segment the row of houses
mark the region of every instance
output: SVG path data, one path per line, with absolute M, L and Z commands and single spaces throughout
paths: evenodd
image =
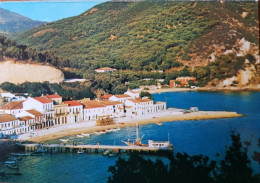
M 121 95 L 105 95 L 99 100 L 94 100 L 86 99 L 75 101 L 62 101 L 62 97 L 57 94 L 38 97 L 29 97 L 25 100 L 17 101 L 12 101 L 0 107 L 0 133 L 4 135 L 21 134 L 31 132 L 37 130 L 59 125 L 87 122 L 94 121 L 104 117 L 114 118 L 125 117 L 131 117 L 143 115 L 160 111 L 166 110 L 166 102 L 158 102 L 154 103 L 153 100 L 146 98 L 140 98 L 139 93 L 129 90 Z

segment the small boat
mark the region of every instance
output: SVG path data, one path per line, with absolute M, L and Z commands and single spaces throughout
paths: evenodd
M 43 149 L 38 149 L 34 152 L 39 153 L 44 153 L 48 151 L 44 149 Z
M 117 124 L 124 125 L 126 123 L 120 122 Z
M 45 154 L 41 152 L 34 152 L 30 154 L 32 155 L 30 156 L 43 156 Z
M 122 129 L 119 127 L 111 130 L 114 132 L 119 131 Z
M 70 140 L 68 139 L 58 139 L 61 141 L 65 143 L 66 143 Z
M 83 154 L 85 151 L 81 149 L 76 152 L 79 154 Z
M 113 129 L 107 129 L 104 131 L 109 132 L 113 132 Z
M 6 161 L 3 163 L 8 164 L 15 164 L 17 162 L 15 161 Z
M 29 154 L 25 153 L 10 153 L 11 156 L 27 156 Z
M 108 154 L 109 157 L 113 157 L 117 155 L 117 153 L 113 152 L 112 152 Z
M 107 151 L 104 151 L 103 155 L 106 156 L 110 153 L 110 150 L 105 150 Z
M 159 122 L 155 124 L 158 124 L 156 125 L 162 126 L 162 122 Z
M 92 135 L 88 133 L 82 133 L 81 135 L 86 137 L 90 137 Z
M 104 131 L 100 131 L 92 132 L 97 135 L 108 133 L 107 132 L 103 130 Z
M 81 138 L 85 137 L 82 135 L 77 135 L 77 137 Z

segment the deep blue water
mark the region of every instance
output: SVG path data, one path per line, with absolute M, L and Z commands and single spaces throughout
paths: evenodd
M 243 117 L 235 118 L 204 120 L 182 121 L 164 123 L 162 126 L 154 124 L 140 126 L 139 132 L 144 135 L 144 142 L 149 139 L 160 140 L 168 140 L 168 132 L 170 135 L 170 139 L 176 152 L 186 152 L 191 155 L 200 154 L 207 155 L 212 159 L 219 160 L 223 157 L 226 147 L 230 145 L 230 132 L 234 129 L 240 133 L 243 141 L 248 140 L 253 144 L 249 148 L 248 154 L 251 158 L 254 150 L 260 151 L 259 147 L 257 147 L 257 141 L 260 136 L 260 92 L 176 92 L 172 93 L 153 94 L 155 101 L 167 101 L 169 107 L 185 108 L 188 109 L 192 106 L 197 106 L 201 110 L 219 110 L 234 111 L 246 115 Z M 108 167 L 115 164 L 117 157 L 109 158 L 101 155 L 64 153 L 65 154 L 46 155 L 42 157 L 25 157 L 19 164 L 22 176 L 16 177 L 10 177 L 7 181 L 23 182 L 27 183 L 32 182 L 62 182 L 66 183 L 75 182 L 106 182 L 109 175 L 107 171 Z M 66 137 L 74 140 L 81 144 L 94 144 L 98 142 L 101 144 L 122 144 L 121 140 L 135 136 L 135 127 L 126 127 L 120 131 L 97 136 L 93 136 L 89 138 L 80 139 L 75 137 Z M 255 173 L 260 173 L 259 165 L 253 160 L 251 164 Z M 217 159 L 216 153 L 222 154 Z M 53 144 L 59 140 L 52 140 Z
M 96 5 L 106 1 L 106 0 L 76 0 L 71 1 L 71 0 L 64 1 L 60 0 L 61 1 L 24 1 L 4 2 L 0 2 L 0 7 L 8 10 L 22 15 L 30 18 L 33 20 L 37 20 L 50 22 L 59 20 L 65 18 L 78 15 L 86 11 Z

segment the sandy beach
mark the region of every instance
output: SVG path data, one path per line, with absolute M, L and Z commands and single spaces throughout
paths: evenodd
M 217 111 L 202 111 L 194 112 L 183 114 L 174 113 L 168 109 L 167 111 L 160 113 L 147 115 L 133 119 L 129 118 L 121 118 L 115 120 L 116 124 L 115 125 L 101 126 L 95 126 L 95 122 L 85 122 L 77 124 L 72 124 L 60 126 L 52 127 L 48 129 L 41 130 L 35 131 L 33 135 L 29 137 L 29 134 L 25 134 L 18 138 L 21 140 L 28 140 L 36 142 L 40 142 L 50 140 L 83 133 L 92 133 L 96 131 L 114 128 L 120 127 L 120 128 L 128 126 L 133 126 L 137 123 L 141 125 L 144 124 L 173 121 L 194 120 L 212 119 L 221 118 L 230 118 L 244 116 L 235 112 Z

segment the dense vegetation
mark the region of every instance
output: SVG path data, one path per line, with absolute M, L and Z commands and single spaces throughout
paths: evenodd
M 50 50 L 57 56 L 67 58 L 62 61 L 51 61 L 52 64 L 61 67 L 67 67 L 76 68 L 82 76 L 99 67 L 103 67 L 107 66 L 122 70 L 128 69 L 138 71 L 144 70 L 148 71 L 153 70 L 166 70 L 172 68 L 178 68 L 183 65 L 182 61 L 187 61 L 191 60 L 193 55 L 199 55 L 203 54 L 206 59 L 210 52 L 208 44 L 224 44 L 227 48 L 233 45 L 237 39 L 244 37 L 251 42 L 258 43 L 257 33 L 248 30 L 253 27 L 258 27 L 257 7 L 255 2 L 226 2 L 222 4 L 218 2 L 162 2 L 111 2 L 103 3 L 84 13 L 78 16 L 51 23 L 26 32 L 18 38 L 19 43 L 34 46 L 41 51 L 46 51 Z M 231 23 L 225 23 L 231 18 L 235 18 L 246 26 L 236 26 L 236 35 L 229 36 L 229 31 L 233 29 Z M 247 11 L 248 15 L 244 18 L 240 17 L 243 11 Z
M 90 88 L 90 87 L 81 84 L 77 82 L 75 83 L 62 83 L 61 85 L 55 84 L 49 84 L 48 82 L 40 83 L 31 83 L 27 82 L 22 84 L 17 85 L 7 82 L 0 84 L 0 87 L 4 90 L 14 93 L 27 93 L 31 96 L 34 97 L 49 94 L 53 94 L 57 92 L 60 96 L 62 96 L 64 100 L 81 99 L 85 98 L 89 98 L 93 99 L 95 95 L 93 93 Z
M 46 22 L 36 21 L 32 20 L 28 18 L 13 12 L 0 8 L 0 33 L 2 32 L 6 34 L 23 31 L 33 28 L 40 25 L 44 24 Z
M 107 182 L 114 183 L 121 183 L 119 182 L 130 183 L 137 182 L 144 183 L 148 182 L 151 183 L 166 182 L 189 183 L 258 183 L 260 179 L 259 175 L 252 175 L 253 171 L 250 167 L 250 161 L 247 155 L 247 149 L 243 147 L 239 134 L 232 132 L 231 136 L 232 142 L 231 146 L 227 149 L 223 158 L 220 162 L 210 160 L 207 156 L 199 155 L 191 156 L 186 153 L 178 153 L 174 155 L 171 153 L 168 154 L 169 163 L 165 164 L 160 160 L 153 161 L 149 159 L 144 158 L 137 154 L 132 154 L 127 160 L 119 157 L 115 165 L 108 168 L 112 175 Z

